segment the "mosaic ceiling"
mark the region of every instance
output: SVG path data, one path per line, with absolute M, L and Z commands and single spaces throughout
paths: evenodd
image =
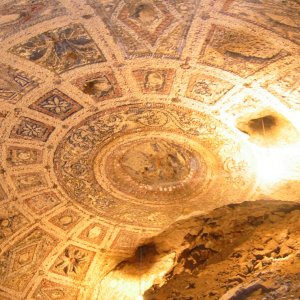
M 102 275 L 110 270 L 110 258 L 125 256 L 138 246 L 144 238 L 155 235 L 178 219 L 194 214 L 205 213 L 227 204 L 263 198 L 300 201 L 299 117 L 300 105 L 300 7 L 299 0 L 133 0 L 2 0 L 0 4 L 1 71 L 0 78 L 0 299 L 100 299 L 94 292 Z M 277 190 L 263 189 L 258 172 L 262 150 L 268 153 L 283 153 L 275 165 L 283 159 L 290 171 Z M 281 148 L 261 147 L 255 138 L 260 132 L 250 124 L 267 115 L 275 130 Z

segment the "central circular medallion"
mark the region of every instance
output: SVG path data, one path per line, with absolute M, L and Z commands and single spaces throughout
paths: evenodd
M 180 146 L 168 141 L 154 139 L 154 140 L 140 142 L 134 145 L 128 145 L 128 148 L 120 158 L 119 163 L 123 170 L 135 181 L 141 184 L 145 184 L 151 188 L 156 188 L 173 187 L 178 185 L 192 175 L 192 170 L 198 167 L 197 160 L 194 159 L 192 154 Z
M 150 131 L 145 133 L 127 135 L 116 139 L 103 148 L 99 151 L 95 160 L 95 175 L 99 184 L 107 190 L 116 195 L 121 193 L 123 197 L 140 202 L 143 198 L 143 201 L 156 203 L 170 201 L 173 203 L 180 198 L 190 196 L 196 193 L 208 183 L 208 170 L 203 155 L 208 158 L 209 154 L 192 140 L 178 135 L 174 133 L 164 132 L 159 132 L 163 137 L 157 136 L 157 132 Z

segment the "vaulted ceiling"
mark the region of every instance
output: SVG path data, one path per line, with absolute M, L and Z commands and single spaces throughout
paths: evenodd
M 271 199 L 300 201 L 299 113 L 300 109 L 300 4 L 298 0 L 133 0 L 2 0 L 0 4 L 1 73 L 0 82 L 0 299 L 97 299 L 100 278 L 110 270 L 116 261 L 130 253 L 146 238 L 153 236 L 177 220 L 195 214 L 203 214 L 221 206 L 246 200 Z

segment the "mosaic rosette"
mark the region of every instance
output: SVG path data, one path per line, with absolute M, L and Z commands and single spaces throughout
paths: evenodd
M 246 161 L 239 171 L 235 168 L 240 158 L 235 158 L 228 168 L 228 163 L 223 162 L 219 154 L 228 142 L 228 137 L 218 134 L 220 126 L 224 132 L 224 126 L 210 116 L 177 106 L 167 106 L 160 104 L 150 105 L 122 106 L 113 110 L 105 110 L 87 118 L 71 129 L 63 139 L 55 153 L 55 171 L 60 184 L 68 196 L 87 210 L 98 215 L 116 221 L 139 226 L 150 226 L 150 214 L 157 213 L 158 217 L 157 223 L 159 227 L 169 219 L 163 216 L 176 217 L 173 213 L 172 208 L 184 205 L 186 207 L 212 205 L 210 194 L 219 189 L 224 199 L 226 192 L 217 184 L 226 177 L 233 185 L 238 175 L 248 177 L 243 172 L 251 173 Z M 237 183 L 243 185 L 242 191 L 247 191 L 253 180 Z M 240 148 L 238 143 L 231 141 L 234 147 Z M 213 143 L 211 139 L 212 135 L 217 136 Z M 231 198 L 236 197 L 231 193 Z

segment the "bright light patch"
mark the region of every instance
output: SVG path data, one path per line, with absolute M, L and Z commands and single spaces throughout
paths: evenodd
M 287 171 L 284 163 L 280 154 L 272 151 L 268 151 L 267 149 L 264 149 L 260 151 L 258 158 L 258 176 L 259 182 L 263 184 L 268 186 L 274 184 L 275 184 L 281 180 L 284 176 Z
M 257 177 L 259 185 L 263 188 L 270 189 L 284 180 L 288 180 L 299 179 L 300 154 L 299 150 L 300 146 L 299 144 L 290 145 L 281 147 L 277 147 L 267 148 L 255 146 L 254 153 L 256 153 L 257 171 Z

